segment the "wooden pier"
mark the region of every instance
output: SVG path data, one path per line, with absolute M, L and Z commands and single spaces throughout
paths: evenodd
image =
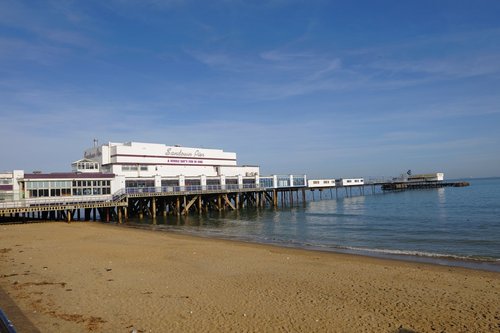
M 463 187 L 471 185 L 467 182 L 449 182 L 435 181 L 433 182 L 394 182 L 382 184 L 381 187 L 383 191 L 395 191 L 408 190 L 427 189 L 449 187 Z
M 110 196 L 82 198 L 75 199 L 70 197 L 52 198 L 48 200 L 20 200 L 10 205 L 0 202 L 0 222 L 55 221 L 98 221 L 109 222 L 114 221 L 120 223 L 127 222 L 129 217 L 154 219 L 161 216 L 174 215 L 201 214 L 215 211 L 238 210 L 244 208 L 261 208 L 270 207 L 274 208 L 306 204 L 308 197 L 305 192 L 310 192 L 309 198 L 315 201 L 315 191 L 319 193 L 318 199 L 322 200 L 324 192 L 329 192 L 331 200 L 335 190 L 335 199 L 341 197 L 365 196 L 365 188 L 370 188 L 372 194 L 376 194 L 376 188 L 380 187 L 382 191 L 398 191 L 436 188 L 469 186 L 468 182 L 369 182 L 361 185 L 345 186 L 334 186 L 318 188 L 304 187 L 262 188 L 254 186 L 222 186 L 218 185 L 210 186 L 197 186 L 149 188 L 129 188 Z
M 60 202 L 37 200 L 21 200 L 12 205 L 0 204 L 0 222 L 47 221 L 94 221 L 98 220 L 106 222 L 115 221 L 119 223 L 125 222 L 131 217 L 145 218 L 145 217 L 154 219 L 159 216 L 175 215 L 200 214 L 215 211 L 238 210 L 244 208 L 258 208 L 283 206 L 306 202 L 306 187 L 266 188 L 237 186 L 189 186 L 174 188 L 130 188 L 105 199 L 80 202 L 75 202 L 70 199 L 59 198 Z

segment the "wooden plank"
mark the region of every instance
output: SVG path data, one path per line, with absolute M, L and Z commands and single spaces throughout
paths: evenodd
M 199 196 L 196 196 L 192 198 L 185 206 L 183 210 L 183 214 L 187 214 L 189 210 L 190 207 L 195 203 Z
M 234 210 L 236 210 L 235 206 L 234 206 L 228 198 L 227 194 L 223 195 L 223 197 L 226 203 Z

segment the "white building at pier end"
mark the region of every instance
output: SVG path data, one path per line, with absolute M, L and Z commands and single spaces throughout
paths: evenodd
M 226 152 L 220 149 L 213 149 L 173 146 L 163 144 L 134 142 L 118 143 L 110 142 L 85 150 L 83 160 L 75 162 L 78 167 L 73 171 L 85 172 L 85 169 L 80 169 L 77 165 L 92 165 L 91 161 L 96 162 L 101 172 L 111 173 L 125 178 L 127 187 L 172 186 L 197 185 L 217 185 L 247 183 L 259 184 L 259 166 L 238 166 L 236 152 Z

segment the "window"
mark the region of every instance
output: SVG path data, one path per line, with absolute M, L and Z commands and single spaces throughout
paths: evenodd
M 140 170 L 143 171 L 147 171 L 148 170 L 148 166 L 143 166 L 145 165 L 141 166 L 140 165 Z
M 220 183 L 220 179 L 207 179 L 206 182 L 207 185 L 219 185 Z
M 199 179 L 186 179 L 185 181 L 185 185 L 188 186 L 197 186 L 201 185 L 201 180 Z
M 179 186 L 179 183 L 177 179 L 165 179 L 161 181 L 161 183 L 162 187 L 167 186 Z M 207 182 L 208 184 L 208 179 Z
M 12 184 L 12 179 L 0 179 L 0 185 L 8 185 Z
M 271 178 L 261 178 L 259 179 L 260 183 L 260 186 L 263 187 L 268 188 L 273 186 L 273 179 Z
M 51 189 L 50 192 L 50 196 L 52 197 L 61 196 L 61 190 L 59 189 Z

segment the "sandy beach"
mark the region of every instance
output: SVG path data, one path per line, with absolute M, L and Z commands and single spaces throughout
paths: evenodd
M 195 237 L 94 223 L 41 223 L 21 225 L 0 225 L 0 306 L 14 322 L 19 332 L 184 332 L 492 332 L 500 330 L 500 274 L 496 273 L 339 254 L 318 252 Z

